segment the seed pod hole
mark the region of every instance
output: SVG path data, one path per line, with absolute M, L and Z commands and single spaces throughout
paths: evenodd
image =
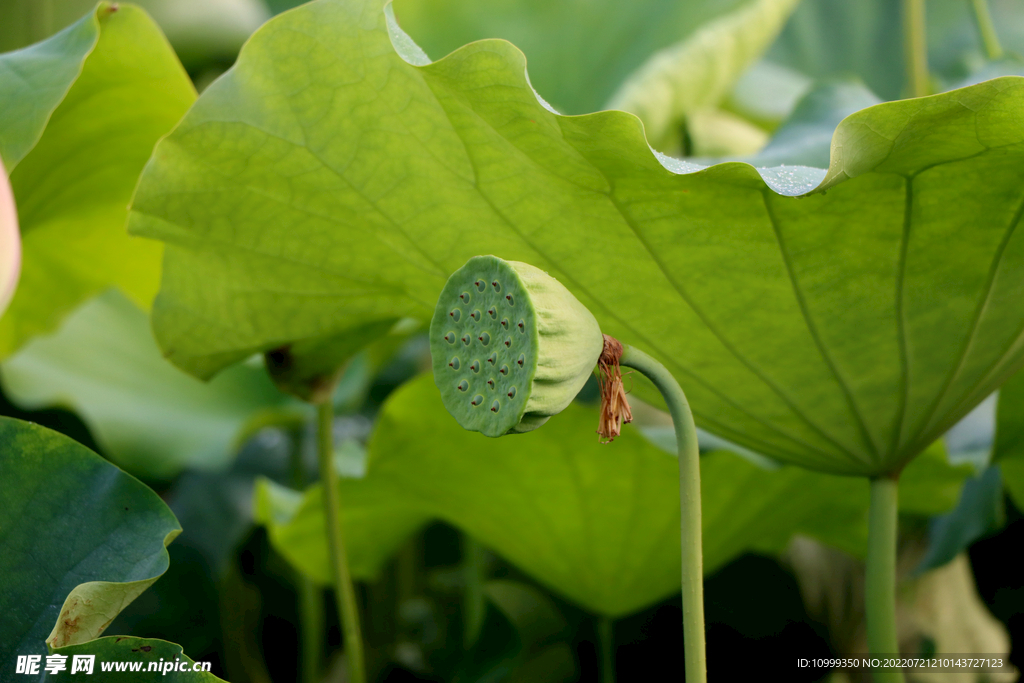
M 511 341 L 512 342 L 511 338 L 506 338 L 504 344 L 508 349 L 511 345 Z
M 478 360 L 474 360 L 472 364 L 471 363 L 470 368 L 474 373 L 478 373 L 480 369 L 480 361 Z
M 514 307 L 514 305 L 515 305 L 513 296 L 511 294 L 507 294 L 505 298 L 509 305 Z
M 488 387 L 493 390 L 495 387 L 495 383 L 493 379 L 488 379 L 487 382 Z
M 496 312 L 497 314 L 496 308 L 492 306 L 492 307 L 488 309 L 487 314 L 493 319 L 497 318 L 496 317 Z
M 484 281 L 477 279 L 474 284 L 476 285 L 477 289 L 479 292 L 483 292 L 485 289 L 486 285 Z
M 501 287 L 499 282 L 495 280 L 496 281 L 492 281 L 492 288 L 493 286 L 495 292 L 499 292 L 501 291 Z
M 499 403 L 496 399 L 492 404 L 490 410 L 495 413 L 499 412 L 500 405 Z
M 469 303 L 471 299 L 470 294 L 467 292 L 463 292 L 460 296 L 459 298 L 465 303 Z
M 448 332 L 444 337 L 445 341 L 452 345 L 455 342 L 457 338 L 454 332 Z
M 483 397 L 481 395 L 477 395 L 471 400 L 471 405 L 476 406 L 480 405 L 483 401 Z
M 517 326 L 520 332 L 521 333 L 525 333 L 525 321 L 521 319 L 518 323 Z
M 518 357 L 517 363 L 520 367 L 524 367 L 525 361 L 525 356 L 524 354 L 520 354 L 519 359 Z
M 455 307 L 449 314 L 453 321 L 459 322 L 461 315 L 461 310 Z
M 507 395 L 510 399 L 514 398 L 517 392 L 516 387 L 512 386 L 509 390 Z
M 469 346 L 471 342 L 471 338 L 469 334 L 464 334 L 461 339 L 464 344 L 464 345 Z
M 477 339 L 485 346 L 489 345 L 490 339 L 491 339 L 489 333 L 483 332 Z
M 469 384 L 467 380 L 463 379 L 457 386 L 457 389 L 464 392 L 468 390 L 469 386 Z
M 495 364 L 497 359 L 497 355 L 496 353 L 492 353 L 487 359 L 488 362 L 493 365 Z
M 503 364 L 499 370 L 499 373 L 504 376 L 508 374 L 509 370 L 508 366 Z
M 474 321 L 479 322 L 481 318 L 481 312 L 478 310 L 474 310 L 470 315 L 470 316 Z
M 503 319 L 502 319 L 501 323 L 500 323 L 503 328 L 507 330 L 509 329 L 509 322 L 507 318 Z
M 449 367 L 457 371 L 460 367 L 461 363 L 459 357 L 453 357 L 449 363 Z

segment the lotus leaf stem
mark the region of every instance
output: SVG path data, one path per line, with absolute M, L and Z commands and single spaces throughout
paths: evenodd
M 463 601 L 464 648 L 468 650 L 474 645 L 480 634 L 484 621 L 486 606 L 484 591 L 485 575 L 485 565 L 484 550 L 480 543 L 464 533 L 463 542 L 464 602 Z
M 921 97 L 930 94 L 927 57 L 926 26 L 924 0 L 903 0 L 903 16 L 904 47 L 906 67 L 907 89 L 911 97 Z
M 358 609 L 353 583 L 347 560 L 341 525 L 341 505 L 333 456 L 333 404 L 328 398 L 318 404 L 318 458 L 331 563 L 335 586 L 335 596 L 342 629 L 350 683 L 366 683 L 364 652 Z
M 896 571 L 898 504 L 898 480 L 893 477 L 879 477 L 871 481 L 870 498 L 868 547 L 865 590 L 866 594 L 866 617 L 868 648 L 873 656 L 897 656 L 899 652 L 896 624 Z M 875 683 L 903 683 L 904 677 L 901 670 L 874 670 Z
M 601 654 L 602 663 L 601 676 L 602 683 L 615 683 L 616 679 L 615 659 L 616 649 L 614 634 L 614 623 L 612 618 L 603 615 L 598 618 L 598 623 L 597 623 Z
M 988 5 L 987 0 L 971 0 L 972 12 L 987 58 L 994 61 L 1003 57 L 1004 52 L 995 29 Z

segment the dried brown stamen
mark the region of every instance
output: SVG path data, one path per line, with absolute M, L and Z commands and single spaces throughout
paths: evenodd
M 619 363 L 623 352 L 623 346 L 619 341 L 608 335 L 603 335 L 604 343 L 603 350 L 598 361 L 601 407 L 598 433 L 603 443 L 608 443 L 621 433 L 621 425 L 632 421 L 632 416 L 624 387 Z

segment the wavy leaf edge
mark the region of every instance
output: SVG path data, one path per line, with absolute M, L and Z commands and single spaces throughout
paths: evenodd
M 883 134 L 870 124 L 879 113 L 890 117 L 895 110 L 918 108 L 922 102 L 944 103 L 951 100 L 969 109 L 961 100 L 964 95 L 995 88 L 997 94 L 1013 84 L 1024 86 L 1024 76 L 1006 76 L 925 97 L 882 102 L 858 111 L 844 118 L 833 133 L 829 169 L 798 165 L 783 165 L 768 167 L 758 167 L 745 162 L 729 161 L 706 165 L 666 155 L 654 149 L 648 141 L 642 120 L 630 112 L 612 109 L 577 115 L 562 114 L 552 107 L 532 85 L 526 65 L 527 57 L 516 45 L 504 39 L 485 39 L 464 45 L 438 60 L 432 60 L 399 25 L 394 15 L 392 0 L 385 0 L 381 9 L 386 18 L 388 34 L 396 54 L 412 67 L 425 68 L 455 59 L 469 47 L 489 43 L 505 44 L 516 53 L 524 65 L 523 73 L 524 85 L 530 88 L 541 107 L 557 117 L 581 119 L 607 116 L 630 117 L 639 128 L 650 152 L 662 167 L 674 175 L 709 174 L 717 170 L 741 166 L 754 172 L 767 188 L 782 196 L 798 197 L 824 192 L 846 180 L 871 172 L 889 158 L 896 146 L 894 137 L 886 153 L 864 161 L 846 150 L 846 141 L 853 137 L 856 128 L 863 127 L 883 138 Z M 852 157 L 858 162 L 850 169 L 845 160 Z M 275 22 L 276 17 L 262 27 L 260 32 Z M 904 115 L 908 123 L 914 116 Z

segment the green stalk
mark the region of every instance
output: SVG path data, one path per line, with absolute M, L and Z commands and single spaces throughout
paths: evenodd
M 995 60 L 1001 58 L 1004 53 L 994 26 L 987 2 L 987 0 L 972 0 L 971 3 L 976 25 L 987 56 L 991 60 Z
M 604 616 L 599 616 L 597 625 L 602 659 L 602 683 L 615 683 L 616 679 L 615 660 L 615 648 L 616 648 L 614 636 L 613 621 L 610 617 Z
M 683 626 L 684 632 L 685 670 L 687 683 L 706 683 L 706 671 L 703 586 L 700 472 L 696 429 L 686 397 L 676 380 L 662 364 L 634 347 L 624 344 L 620 365 L 635 369 L 650 379 L 662 394 L 671 414 L 675 430 L 679 457 L 681 505 L 682 576 Z
M 366 683 L 364 654 L 360 623 L 354 588 L 346 556 L 341 525 L 341 507 L 333 458 L 332 428 L 333 416 L 333 406 L 329 397 L 318 404 L 318 457 L 331 563 L 334 577 L 337 606 L 341 622 L 350 683 Z
M 898 499 L 898 482 L 896 478 L 881 477 L 871 480 L 868 546 L 866 573 L 866 621 L 869 652 L 874 656 L 896 656 L 899 652 L 896 624 L 896 574 Z M 875 683 L 903 683 L 904 677 L 901 670 L 884 671 L 877 670 L 873 672 Z
M 903 0 L 903 16 L 904 46 L 907 83 L 911 97 L 921 97 L 930 94 L 927 58 L 926 30 L 924 0 Z
M 299 663 L 300 679 L 303 683 L 319 683 L 324 627 L 324 617 L 321 591 L 309 577 L 299 572 L 295 572 L 295 584 L 299 599 L 298 606 L 301 629 L 299 634 L 301 658 Z M 291 475 L 293 488 L 299 492 L 306 488 L 306 479 L 303 467 L 301 448 L 291 447 Z
M 474 645 L 478 638 L 483 625 L 486 605 L 484 591 L 484 549 L 476 540 L 463 533 L 463 557 L 464 591 L 463 609 L 464 617 L 464 647 L 467 651 Z
M 324 621 L 323 604 L 320 590 L 309 577 L 302 575 L 297 578 L 297 586 L 299 597 L 301 653 L 300 670 L 302 683 L 318 683 L 320 679 L 320 665 L 322 657 L 322 647 L 324 628 Z

